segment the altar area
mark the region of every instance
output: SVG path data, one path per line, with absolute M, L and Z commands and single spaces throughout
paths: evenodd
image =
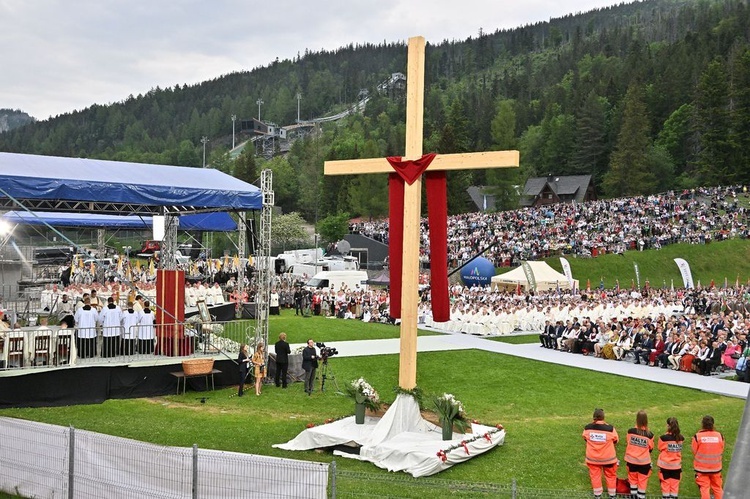
M 421 414 L 417 401 L 410 395 L 400 394 L 381 418 L 366 416 L 363 424 L 356 424 L 354 415 L 326 424 L 308 428 L 287 443 L 272 446 L 284 450 L 306 450 L 335 447 L 334 455 L 369 462 L 388 471 L 403 471 L 415 477 L 430 476 L 482 454 L 504 443 L 505 431 L 501 426 L 495 427 L 472 423 L 469 433 L 454 433 L 451 440 L 442 440 L 442 428 L 424 419 Z M 343 446 L 347 447 L 347 451 L 339 450 Z

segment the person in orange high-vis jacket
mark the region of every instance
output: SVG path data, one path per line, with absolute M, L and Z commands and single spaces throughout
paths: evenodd
M 589 469 L 590 478 L 595 499 L 600 499 L 603 493 L 602 480 L 602 472 L 605 479 L 609 498 L 614 499 L 616 495 L 617 469 L 618 463 L 615 446 L 619 439 L 618 435 L 614 427 L 606 423 L 603 409 L 595 409 L 593 415 L 593 422 L 585 426 L 582 436 L 586 443 L 586 456 L 585 461 Z
M 676 418 L 671 417 L 667 419 L 667 433 L 659 437 L 658 444 L 659 455 L 657 459 L 657 465 L 659 469 L 659 476 L 663 499 L 675 499 L 678 497 L 680 480 L 682 471 L 682 450 L 684 438 L 680 431 L 679 423 Z
M 627 444 L 624 459 L 626 463 L 628 471 L 628 481 L 630 485 L 631 497 L 641 499 L 645 499 L 648 480 L 652 472 L 651 453 L 654 447 L 654 435 L 648 428 L 648 418 L 646 412 L 642 410 L 636 414 L 636 427 L 629 429 L 627 433 Z
M 725 442 L 722 434 L 714 429 L 714 418 L 707 414 L 702 421 L 702 429 L 693 437 L 692 448 L 694 455 L 694 468 L 696 475 L 696 483 L 700 489 L 701 499 L 710 499 L 710 492 L 713 492 L 714 499 L 723 499 L 723 487 L 721 474 L 722 468 L 722 461 Z

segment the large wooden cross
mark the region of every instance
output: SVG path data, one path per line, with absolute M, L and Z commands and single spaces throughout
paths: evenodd
M 403 257 L 400 344 L 399 387 L 412 390 L 416 385 L 418 286 L 419 276 L 420 216 L 422 182 L 420 178 L 412 184 L 404 186 Z M 419 159 L 422 155 L 424 99 L 425 38 L 412 36 L 409 40 L 408 47 L 405 160 Z M 517 167 L 519 163 L 519 151 L 496 151 L 486 152 L 436 155 L 427 171 L 495 168 L 500 167 Z M 325 161 L 324 175 L 340 175 L 382 173 L 393 173 L 393 169 L 385 158 L 332 161 Z

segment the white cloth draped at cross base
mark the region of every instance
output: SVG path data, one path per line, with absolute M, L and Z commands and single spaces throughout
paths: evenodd
M 287 443 L 274 445 L 274 447 L 287 450 L 305 450 L 343 445 L 360 445 L 360 455 L 334 451 L 334 455 L 370 462 L 389 471 L 403 471 L 416 477 L 433 475 L 452 466 L 488 451 L 504 442 L 505 430 L 489 433 L 496 428 L 472 423 L 471 434 L 454 433 L 454 440 L 443 441 L 441 428 L 421 418 L 418 403 L 410 396 L 401 394 L 382 418 L 366 417 L 363 425 L 356 425 L 353 416 L 327 424 L 307 429 Z M 437 454 L 442 450 L 446 451 L 445 462 Z M 460 445 L 462 441 L 466 441 L 466 446 Z M 450 451 L 446 449 L 458 446 Z

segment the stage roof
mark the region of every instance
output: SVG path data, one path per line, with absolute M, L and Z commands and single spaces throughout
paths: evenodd
M 2 215 L 1 219 L 9 223 L 25 225 L 49 225 L 55 227 L 82 227 L 120 229 L 145 230 L 152 228 L 153 222 L 152 216 L 148 215 L 139 216 L 137 215 L 125 216 L 71 213 L 33 212 L 12 211 Z M 218 232 L 237 231 L 237 225 L 228 213 L 224 212 L 217 213 L 202 213 L 179 216 L 179 230 L 214 231 Z
M 17 209 L 17 205 L 11 198 L 15 198 L 28 209 L 35 211 L 46 211 L 124 215 L 141 214 L 162 214 L 164 209 L 173 214 L 214 211 L 244 211 L 262 208 L 262 197 L 259 188 L 214 169 L 194 168 L 85 159 L 30 155 L 0 152 L 0 208 Z

